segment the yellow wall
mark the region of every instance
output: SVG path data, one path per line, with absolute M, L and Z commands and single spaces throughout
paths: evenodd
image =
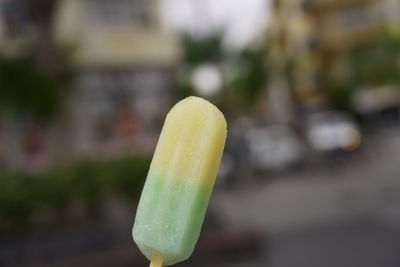
M 96 24 L 88 20 L 88 10 L 83 0 L 62 0 L 59 5 L 57 10 L 54 34 L 58 42 L 65 46 L 72 48 L 72 55 L 73 59 L 78 66 L 130 65 L 173 66 L 178 60 L 179 54 L 177 38 L 169 32 L 164 31 L 158 23 L 153 23 L 149 25 L 139 25 L 131 23 L 120 24 Z M 153 19 L 157 22 L 157 17 Z M 153 15 L 158 12 L 152 12 Z

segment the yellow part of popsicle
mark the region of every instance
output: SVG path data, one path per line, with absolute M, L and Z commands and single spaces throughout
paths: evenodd
M 223 148 L 220 142 L 226 138 L 226 122 L 221 112 L 215 106 L 211 105 L 203 99 L 196 97 L 188 97 L 177 104 L 170 112 L 167 116 L 152 162 L 151 169 L 161 173 L 173 173 L 176 178 L 187 179 L 194 178 L 191 174 L 196 173 L 194 183 L 198 183 L 204 186 L 213 186 Z M 209 131 L 210 126 L 215 130 Z M 196 165 L 196 169 L 192 168 Z
M 161 260 L 152 260 L 150 264 L 150 267 L 163 267 L 163 264 Z

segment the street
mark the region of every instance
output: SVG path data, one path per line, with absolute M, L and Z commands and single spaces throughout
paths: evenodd
M 257 186 L 248 186 L 248 188 L 234 191 L 220 192 L 212 200 L 213 205 L 219 209 L 230 228 L 257 228 L 266 240 L 265 252 L 261 258 L 233 266 L 269 266 L 273 267 L 326 266 L 400 266 L 400 257 L 398 253 L 400 246 L 400 176 L 400 139 L 397 131 L 382 133 L 386 136 L 378 142 L 370 141 L 369 146 L 348 163 L 322 170 L 309 170 L 298 173 L 291 174 L 271 182 L 264 181 Z

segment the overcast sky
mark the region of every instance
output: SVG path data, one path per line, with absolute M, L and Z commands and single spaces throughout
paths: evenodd
M 225 28 L 227 33 L 226 40 L 226 44 L 231 47 L 242 47 L 249 43 L 262 33 L 267 25 L 269 13 L 269 0 L 162 0 L 161 8 L 162 12 L 163 20 L 168 26 L 176 29 L 189 31 L 198 35 L 203 35 L 209 33 L 218 28 Z

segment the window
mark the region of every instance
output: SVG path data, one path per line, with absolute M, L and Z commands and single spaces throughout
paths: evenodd
M 371 23 L 373 21 L 369 12 L 368 11 L 367 7 L 353 7 L 355 8 L 350 8 L 333 15 L 333 17 L 337 23 L 341 25 L 342 26 L 347 27 L 363 25 L 367 25 Z
M 7 0 L 0 4 L 1 13 L 5 30 L 5 34 L 8 36 L 13 37 L 17 36 L 26 32 L 28 28 L 29 24 L 28 14 L 28 10 L 24 1 L 20 0 Z
M 94 22 L 101 23 L 138 23 L 147 24 L 150 20 L 150 8 L 149 4 L 152 3 L 148 0 L 88 0 L 88 9 L 90 13 L 90 17 Z

